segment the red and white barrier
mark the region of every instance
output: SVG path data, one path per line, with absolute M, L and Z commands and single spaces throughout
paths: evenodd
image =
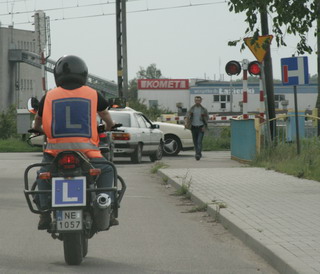
M 248 71 L 247 68 L 244 68 L 243 71 L 243 119 L 248 119 L 248 96 L 247 89 L 248 91 L 247 75 Z
M 209 120 L 212 121 L 226 121 L 232 119 L 236 119 L 240 116 L 235 115 L 231 116 L 225 116 L 209 115 Z M 161 118 L 161 122 L 165 122 L 180 121 L 184 121 L 185 117 L 183 116 L 173 116 L 171 117 L 163 117 Z
M 260 117 L 261 122 L 264 118 L 265 107 L 264 96 L 264 92 L 263 88 L 262 77 L 260 73 L 259 79 L 260 95 L 260 107 L 259 111 Z

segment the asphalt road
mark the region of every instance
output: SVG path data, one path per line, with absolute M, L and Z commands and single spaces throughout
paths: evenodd
M 27 165 L 41 160 L 41 153 L 1 153 L 0 158 L 0 214 L 1 218 L 0 227 L 0 273 L 123 273 L 212 273 L 225 274 L 277 273 L 260 258 L 233 236 L 219 224 L 214 222 L 205 212 L 189 213 L 193 205 L 189 201 L 176 196 L 173 189 L 165 185 L 160 177 L 150 173 L 153 164 L 145 157 L 141 165 L 134 165 L 125 159 L 115 159 L 119 174 L 124 178 L 128 186 L 120 211 L 119 221 L 120 225 L 107 232 L 99 233 L 89 240 L 89 253 L 80 266 L 67 266 L 64 261 L 62 242 L 52 239 L 48 233 L 36 229 L 38 216 L 29 212 L 23 193 L 23 172 Z M 215 162 L 214 155 L 205 161 L 206 155 L 200 162 L 195 162 L 192 152 L 184 152 L 179 156 L 162 159 L 172 166 L 201 165 L 206 166 Z M 217 157 L 216 164 L 222 163 Z

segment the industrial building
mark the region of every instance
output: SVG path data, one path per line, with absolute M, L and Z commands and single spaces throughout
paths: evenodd
M 194 103 L 194 96 L 200 96 L 203 98 L 202 105 L 207 108 L 210 113 L 223 113 L 242 112 L 243 90 L 242 84 L 238 82 L 225 82 L 199 81 L 184 79 L 140 79 L 138 82 L 138 98 L 149 107 L 156 106 L 169 110 L 173 112 L 178 112 L 182 108 L 185 113 Z M 318 93 L 316 84 L 311 84 L 297 87 L 297 99 L 299 111 L 310 111 L 315 108 Z M 275 107 L 277 110 L 290 109 L 294 109 L 294 96 L 293 87 L 275 83 L 274 87 Z M 248 112 L 260 113 L 260 90 L 259 83 L 248 83 Z
M 31 53 L 37 53 L 38 44 L 35 32 L 31 31 L 15 29 L 11 26 L 7 28 L 0 27 L 0 112 L 5 111 L 9 106 L 14 105 L 19 109 L 22 108 L 26 108 L 27 100 L 29 97 L 34 96 L 41 98 L 42 94 L 42 78 L 40 69 L 29 65 L 29 64 L 15 60 L 13 53 L 16 51 L 27 51 Z
M 28 99 L 33 96 L 39 99 L 44 95 L 47 90 L 46 77 L 46 72 L 53 73 L 54 66 L 56 61 L 49 58 L 51 53 L 50 30 L 49 19 L 43 11 L 37 11 L 34 16 L 34 20 L 35 31 L 15 29 L 12 25 L 6 28 L 0 26 L 0 112 L 5 111 L 9 106 L 13 105 L 19 110 L 26 110 Z M 101 92 L 106 97 L 118 97 L 118 88 L 116 83 L 91 74 L 88 75 L 87 85 Z

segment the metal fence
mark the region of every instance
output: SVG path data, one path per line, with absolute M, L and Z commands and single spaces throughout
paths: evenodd
M 260 123 L 258 131 L 261 147 L 267 147 L 274 144 L 296 142 L 296 126 L 295 115 L 281 115 L 276 118 L 269 121 L 269 125 L 267 122 Z M 319 118 L 315 116 L 309 115 L 298 115 L 298 121 L 299 139 L 313 138 L 317 137 L 318 127 L 318 122 Z M 274 137 L 271 141 L 271 134 Z

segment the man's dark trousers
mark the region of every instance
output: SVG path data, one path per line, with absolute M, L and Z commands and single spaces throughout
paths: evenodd
M 196 154 L 196 156 L 202 156 L 202 142 L 204 134 L 203 130 L 203 126 L 199 126 L 199 127 L 192 126 L 191 129 L 193 140 L 194 145 Z

